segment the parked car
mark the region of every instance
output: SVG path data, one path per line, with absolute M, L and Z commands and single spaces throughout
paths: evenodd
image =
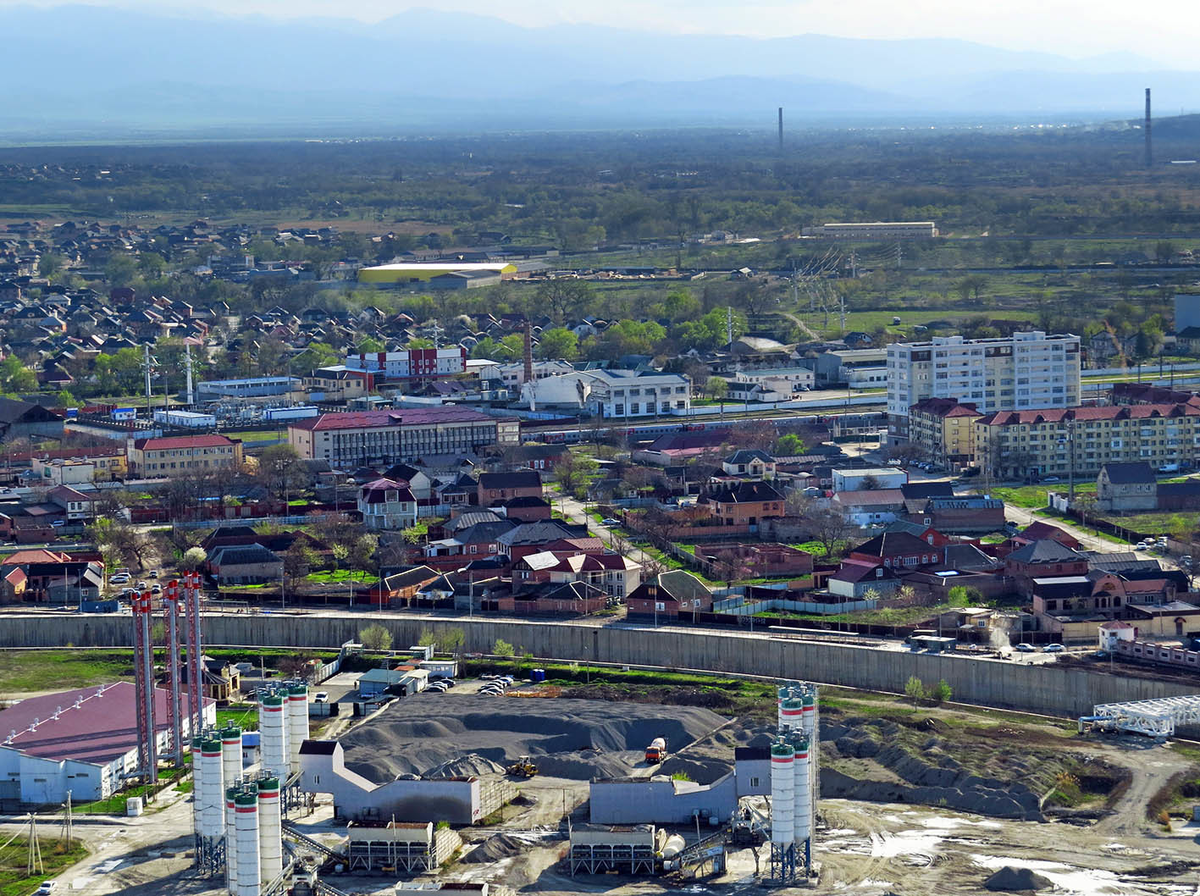
M 160 574 L 158 570 L 152 570 L 146 575 L 150 579 L 154 579 L 158 578 Z
M 601 520 L 601 524 L 607 527 L 616 526 L 620 525 L 620 521 L 614 518 L 605 518 Z
M 1015 648 L 1017 651 L 1024 652 L 1035 652 L 1036 648 L 1031 644 L 1022 642 L 1016 645 Z
M 55 892 L 57 886 L 55 881 L 46 880 L 48 881 L 43 881 L 35 892 L 35 896 L 42 896 Z
M 1149 544 L 1145 541 L 1139 541 L 1135 546 L 1135 551 L 1145 551 L 1149 549 Z
M 52 528 L 63 528 L 67 523 L 63 520 L 53 520 L 50 524 Z
M 1044 646 L 1043 648 L 1043 652 L 1050 653 L 1059 653 L 1064 651 L 1065 649 L 1063 645 L 1058 643 L 1052 643 Z
M 316 703 L 329 703 L 329 693 L 324 691 L 314 693 L 313 701 Z
M 1056 483 L 1061 481 L 1060 477 L 1056 476 L 1047 476 L 1042 479 L 1043 482 L 1048 483 Z
M 154 583 L 151 587 L 151 592 L 154 594 L 160 594 L 162 591 L 162 586 L 158 583 Z
M 126 574 L 115 574 L 109 579 L 110 584 L 127 584 L 130 580 L 130 576 Z

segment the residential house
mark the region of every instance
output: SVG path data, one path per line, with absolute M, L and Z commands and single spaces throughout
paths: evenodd
M 885 531 L 851 550 L 846 557 L 849 560 L 878 565 L 894 569 L 911 569 L 921 566 L 940 564 L 944 559 L 944 550 L 927 541 L 908 532 L 884 530 Z
M 602 588 L 582 581 L 532 583 L 519 589 L 515 585 L 511 594 L 498 597 L 497 608 L 500 612 L 524 615 L 585 615 L 605 609 L 613 600 Z
M 541 474 L 535 470 L 522 470 L 513 472 L 480 473 L 477 489 L 477 503 L 482 507 L 490 507 L 518 497 L 532 497 L 541 498 L 543 494 Z
M 919 524 L 934 527 L 940 532 L 959 535 L 982 535 L 1002 530 L 1005 524 L 1005 506 L 1002 500 L 984 495 L 963 495 L 947 497 L 933 497 L 923 500 L 906 501 L 908 519 Z
M 417 519 L 417 498 L 410 489 L 391 479 L 380 478 L 363 485 L 359 491 L 357 506 L 365 526 L 372 530 L 401 530 L 415 526 Z
M 850 600 L 860 600 L 885 597 L 898 589 L 900 585 L 900 579 L 894 569 L 869 560 L 847 559 L 841 565 L 838 571 L 830 576 L 827 581 L 827 587 L 830 595 Z
M 1096 499 L 1097 509 L 1122 513 L 1155 510 L 1158 504 L 1156 475 L 1149 464 L 1143 461 L 1107 463 L 1103 465 L 1097 477 Z
M 679 617 L 680 613 L 708 612 L 712 609 L 713 597 L 708 588 L 695 576 L 683 570 L 675 570 L 659 574 L 643 582 L 627 598 L 628 616 L 665 622 Z
M 582 582 L 594 586 L 610 597 L 622 601 L 641 584 L 641 565 L 632 559 L 616 553 L 562 555 L 554 551 L 544 551 L 525 556 L 514 562 L 512 573 L 514 588 L 526 583 L 547 582 Z
M 206 566 L 209 573 L 219 585 L 258 584 L 280 581 L 283 573 L 283 561 L 280 556 L 259 544 L 221 546 L 216 548 L 208 555 Z
M 1078 584 L 1079 578 L 1088 584 L 1089 591 L 1091 583 L 1087 578 L 1089 567 L 1087 556 L 1064 546 L 1053 539 L 1043 539 L 1020 547 L 1005 558 L 1005 574 L 1012 578 L 1017 591 L 1028 596 L 1053 584 L 1068 580 L 1065 584 Z
M 899 489 L 876 489 L 878 490 L 844 491 L 835 493 L 830 500 L 835 504 L 842 507 L 848 519 L 861 528 L 882 524 L 888 524 L 903 518 L 906 512 L 906 504 L 903 492 Z
M 700 502 L 710 507 L 713 515 L 728 526 L 749 526 L 753 530 L 765 519 L 781 517 L 785 515 L 784 497 L 773 485 L 765 481 L 746 480 L 720 486 L 701 497 Z
M 755 449 L 742 449 L 729 456 L 722 461 L 722 470 L 727 476 L 750 479 L 775 479 L 776 463 L 772 456 L 763 451 Z
M 83 523 L 91 520 L 95 517 L 96 494 L 92 493 L 85 494 L 69 486 L 61 485 L 50 490 L 47 494 L 47 500 L 61 508 L 65 513 L 67 523 Z
M 400 607 L 413 606 L 421 589 L 440 578 L 442 574 L 428 566 L 419 565 L 384 577 L 367 591 L 367 601 L 374 605 L 385 604 L 391 607 Z

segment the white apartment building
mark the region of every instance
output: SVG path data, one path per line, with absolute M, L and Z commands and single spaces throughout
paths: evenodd
M 909 407 L 927 398 L 949 398 L 974 404 L 981 413 L 1009 410 L 1074 407 L 1080 403 L 1080 337 L 1069 334 L 1048 335 L 1041 331 L 1017 332 L 1010 337 L 972 340 L 959 336 L 937 337 L 928 342 L 892 344 L 887 348 L 889 434 L 900 439 L 906 436 Z

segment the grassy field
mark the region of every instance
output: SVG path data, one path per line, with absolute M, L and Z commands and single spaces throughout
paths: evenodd
M 231 704 L 227 709 L 217 709 L 216 724 L 217 728 L 237 727 L 245 731 L 257 730 L 258 726 L 257 706 L 250 704 L 239 705 Z
M 1150 534 L 1168 534 L 1184 530 L 1194 532 L 1200 527 L 1200 513 L 1192 512 L 1148 512 L 1138 514 L 1103 516 L 1107 521 L 1135 532 Z
M 44 868 L 43 872 L 30 876 L 26 876 L 28 849 L 28 840 L 20 836 L 0 851 L 0 896 L 30 896 L 43 881 L 54 877 L 64 869 L 82 860 L 89 852 L 77 839 L 68 850 L 65 841 L 39 835 L 38 839 Z
M 360 570 L 350 570 L 342 569 L 334 571 L 323 571 L 310 573 L 305 577 L 306 581 L 318 584 L 335 584 L 351 582 L 364 583 L 371 583 L 377 581 L 377 577 L 366 573 Z
M 132 651 L 109 650 L 81 651 L 69 650 L 16 651 L 0 652 L 0 693 L 37 692 L 86 687 L 123 679 L 131 679 L 133 675 Z
M 1063 493 L 1069 491 L 1069 484 L 1065 482 L 1042 485 L 1035 485 L 1015 487 L 997 487 L 989 489 L 975 489 L 979 491 L 985 491 L 993 496 L 1001 499 L 1007 504 L 1030 509 L 1038 509 L 1048 506 L 1048 490 Z M 1094 494 L 1096 489 L 1096 481 L 1077 481 L 1075 487 L 1076 494 Z

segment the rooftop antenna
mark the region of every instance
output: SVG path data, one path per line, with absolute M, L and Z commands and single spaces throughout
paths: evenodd
M 1151 88 L 1147 87 L 1145 90 L 1145 117 L 1144 124 L 1145 158 L 1144 163 L 1147 168 L 1152 167 L 1151 99 Z

